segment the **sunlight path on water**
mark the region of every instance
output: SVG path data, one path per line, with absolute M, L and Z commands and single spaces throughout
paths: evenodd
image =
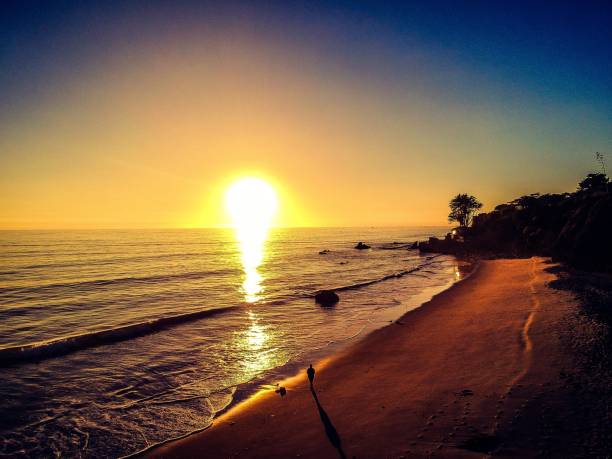
M 277 210 L 277 197 L 273 188 L 266 182 L 257 178 L 244 178 L 231 185 L 226 194 L 226 207 L 233 221 L 236 238 L 239 244 L 241 255 L 241 259 L 245 275 L 243 286 L 245 301 L 252 303 L 258 300 L 263 290 L 261 273 L 258 269 L 264 260 L 264 252 L 271 221 Z

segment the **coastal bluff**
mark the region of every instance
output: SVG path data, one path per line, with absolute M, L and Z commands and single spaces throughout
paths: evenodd
M 470 255 L 492 258 L 497 257 L 508 258 L 536 256 L 548 256 L 577 268 L 592 271 L 612 271 L 612 194 L 603 187 L 592 189 L 580 189 L 572 193 L 550 194 L 534 194 L 521 197 L 507 203 L 496 206 L 493 211 L 476 215 L 471 226 L 458 228 L 444 239 L 434 238 L 418 243 L 418 248 L 423 252 L 434 252 L 466 256 Z

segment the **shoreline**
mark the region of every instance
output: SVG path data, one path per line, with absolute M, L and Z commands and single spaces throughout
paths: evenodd
M 147 457 L 388 457 L 478 457 L 492 451 L 503 457 L 534 457 L 551 454 L 556 457 L 570 457 L 581 448 L 580 439 L 584 437 L 580 424 L 572 426 L 573 436 L 558 433 L 576 422 L 575 408 L 566 403 L 567 389 L 560 375 L 575 370 L 558 337 L 577 309 L 577 300 L 571 293 L 553 290 L 547 285 L 557 277 L 549 271 L 550 263 L 542 258 L 483 261 L 469 278 L 444 291 L 422 306 L 407 313 L 395 323 L 372 332 L 363 339 L 316 365 L 315 391 L 309 391 L 305 375 L 299 374 L 282 382 L 288 393 L 284 398 L 271 391 L 262 391 L 223 414 L 207 430 L 144 452 Z
M 451 290 L 468 279 L 478 271 L 481 260 L 476 258 L 467 259 L 456 255 L 457 264 L 462 277 L 458 280 L 449 282 L 442 290 L 431 296 L 428 300 L 420 302 L 418 306 L 405 312 L 387 324 L 367 331 L 362 335 L 362 331 L 334 351 L 315 361 L 317 369 L 321 369 L 329 365 L 338 357 L 350 351 L 352 347 L 357 345 L 374 333 L 392 326 L 397 322 L 401 321 L 412 313 L 429 305 L 438 296 Z M 198 435 L 210 429 L 227 415 L 231 415 L 234 410 L 240 410 L 243 404 L 249 404 L 265 394 L 273 393 L 276 389 L 266 388 L 260 388 L 249 392 L 245 397 L 233 400 L 216 414 L 208 425 L 196 430 L 177 437 L 168 439 L 138 451 L 120 457 L 119 459 L 126 459 L 144 457 L 157 457 L 158 450 Z M 295 387 L 297 381 L 303 380 L 303 371 L 295 372 L 279 380 L 274 384 L 267 384 L 267 386 L 283 387 L 287 389 L 291 386 Z M 283 366 L 291 367 L 296 366 L 295 362 L 289 362 Z M 240 385 L 245 386 L 251 384 L 251 380 Z M 389 278 L 403 277 L 402 276 L 389 276 Z M 352 341 L 355 337 L 360 337 L 357 341 Z M 440 256 L 446 254 L 437 254 L 432 257 Z M 335 291 L 342 291 L 342 288 Z M 164 455 L 160 457 L 168 457 Z
M 302 358 L 295 361 L 290 361 L 279 367 L 268 370 L 268 373 L 277 373 L 277 376 L 263 377 L 267 383 L 260 381 L 256 383 L 253 381 L 262 379 L 262 374 L 236 386 L 236 391 L 245 390 L 244 394 L 238 397 L 234 395 L 228 405 L 218 411 L 208 425 L 174 438 L 170 438 L 142 449 L 120 457 L 122 459 L 144 457 L 162 447 L 198 434 L 211 428 L 221 418 L 228 413 L 262 394 L 273 392 L 278 387 L 282 386 L 298 377 L 301 372 L 299 365 L 304 363 Z M 456 285 L 465 281 L 478 269 L 479 263 L 477 259 L 463 259 L 459 257 L 455 257 L 457 265 L 457 276 L 460 276 L 458 280 L 450 280 L 445 286 L 438 288 L 429 287 L 417 295 L 420 300 L 416 301 L 417 305 L 406 311 L 402 312 L 386 324 L 364 326 L 357 334 L 342 342 L 334 343 L 332 351 L 326 351 L 327 346 L 314 351 L 313 361 L 317 362 L 317 367 L 321 367 L 325 363 L 332 360 L 338 355 L 348 350 L 377 331 L 390 326 L 412 312 L 423 307 L 429 303 L 437 296 L 451 289 Z M 412 270 L 389 276 L 381 280 L 397 279 L 428 266 L 424 265 Z M 367 286 L 372 282 L 368 282 L 363 285 L 343 287 L 334 290 L 339 291 Z M 440 254 L 427 257 L 431 259 L 436 258 L 445 254 Z M 250 389 L 244 389 L 249 386 L 255 386 Z M 431 289 L 438 292 L 432 294 Z

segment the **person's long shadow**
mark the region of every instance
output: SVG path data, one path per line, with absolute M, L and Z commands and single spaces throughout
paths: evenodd
M 318 399 L 316 392 L 312 386 L 311 386 L 310 390 L 316 403 L 320 416 L 322 422 L 324 426 L 326 434 L 330 442 L 337 450 L 341 459 L 346 459 L 345 453 L 342 448 L 341 439 L 338 433 L 331 420 L 321 405 Z

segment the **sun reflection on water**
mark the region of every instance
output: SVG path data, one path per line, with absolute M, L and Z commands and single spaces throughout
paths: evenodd
M 256 351 L 261 349 L 267 340 L 267 335 L 264 327 L 258 324 L 258 318 L 253 312 L 249 311 L 248 313 L 251 324 L 246 333 L 246 343 L 250 351 L 251 350 Z
M 246 231 L 238 227 L 236 234 L 239 243 L 241 254 L 241 260 L 245 276 L 242 286 L 244 293 L 246 302 L 252 303 L 258 300 L 263 289 L 262 283 L 263 278 L 258 269 L 264 258 L 264 250 L 267 237 L 267 228 L 255 232 L 251 229 Z
M 226 206 L 234 224 L 236 238 L 238 242 L 241 254 L 241 260 L 245 277 L 242 285 L 246 302 L 252 303 L 258 301 L 263 290 L 263 277 L 258 269 L 264 260 L 266 242 L 270 225 L 277 208 L 277 198 L 274 189 L 266 182 L 257 178 L 245 178 L 234 183 L 228 190 L 226 196 Z
M 251 378 L 252 376 L 270 368 L 277 366 L 279 357 L 276 352 L 274 346 L 271 346 L 273 339 L 273 333 L 270 333 L 269 326 L 263 325 L 259 323 L 260 317 L 252 311 L 248 311 L 248 317 L 249 325 L 241 336 L 240 345 L 245 352 L 243 364 L 246 378 Z
M 464 260 L 456 260 L 453 266 L 453 271 L 455 276 L 455 280 L 458 281 L 463 279 L 473 271 L 474 267 L 473 262 Z

